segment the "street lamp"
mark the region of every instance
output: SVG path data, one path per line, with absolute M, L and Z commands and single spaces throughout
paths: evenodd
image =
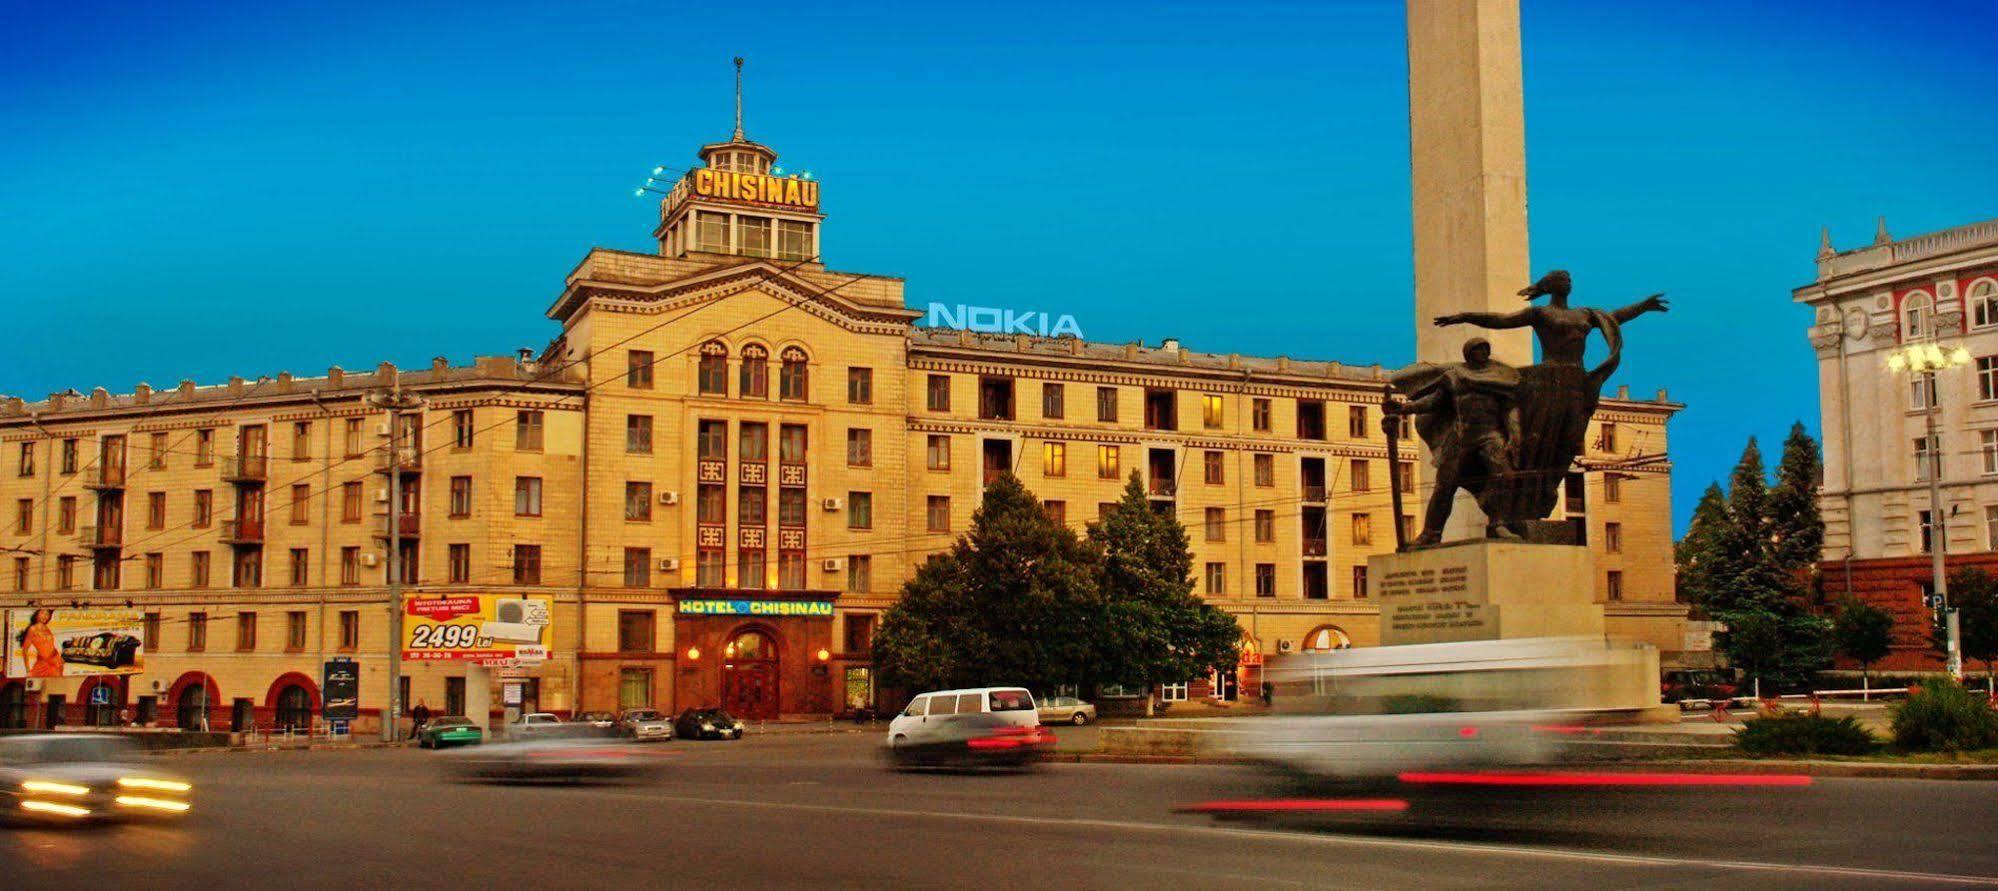
M 1921 375 L 1926 395 L 1926 444 L 1931 517 L 1929 537 L 1933 590 L 1944 616 L 1948 672 L 1960 681 L 1962 677 L 1962 659 L 1959 618 L 1956 610 L 1949 605 L 1945 564 L 1946 550 L 1946 518 L 1943 510 L 1941 490 L 1942 463 L 1937 418 L 1940 408 L 1936 373 L 1941 370 L 1969 365 L 1973 361 L 1969 351 L 1961 345 L 1949 350 L 1934 342 L 1909 345 L 1890 353 L 1885 363 L 1891 372 Z

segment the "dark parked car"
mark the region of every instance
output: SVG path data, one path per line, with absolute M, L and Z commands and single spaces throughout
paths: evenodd
M 899 768 L 924 767 L 983 767 L 1024 768 L 1037 762 L 1054 746 L 1054 733 L 1041 725 L 1022 725 L 995 714 L 980 712 L 936 717 L 889 739 L 887 754 L 892 764 Z
M 1712 670 L 1674 670 L 1665 672 L 1661 688 L 1662 700 L 1667 703 L 1676 703 L 1685 700 L 1713 700 L 1728 699 L 1738 695 L 1738 686 L 1727 672 Z
M 728 740 L 741 738 L 745 729 L 744 723 L 722 709 L 689 709 L 682 712 L 675 721 L 674 733 L 678 738 L 701 740 L 715 739 Z
M 617 724 L 617 714 L 605 711 L 588 711 L 575 714 L 570 723 L 580 724 L 601 729 L 613 729 Z

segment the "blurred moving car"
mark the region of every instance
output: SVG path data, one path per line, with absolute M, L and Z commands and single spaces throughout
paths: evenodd
M 682 712 L 675 721 L 674 732 L 679 738 L 702 740 L 716 739 L 721 740 L 741 739 L 745 730 L 745 724 L 720 708 L 702 709 L 690 709 Z
M 612 729 L 617 726 L 618 716 L 612 712 L 604 711 L 589 711 L 576 714 L 572 719 L 570 723 L 586 725 L 602 729 Z
M 886 740 L 889 761 L 898 768 L 923 767 L 988 767 L 1021 768 L 1037 763 L 1055 742 L 1054 734 L 1043 726 L 1017 724 L 999 713 L 969 712 L 935 717 L 898 733 L 891 732 Z
M 1078 726 L 1096 722 L 1097 710 L 1095 705 L 1074 697 L 1058 696 L 1042 701 L 1037 710 L 1040 723 L 1044 725 L 1057 724 L 1070 724 Z
M 444 716 L 430 719 L 417 734 L 417 741 L 420 748 L 437 749 L 461 745 L 478 745 L 484 741 L 484 730 L 464 716 Z
M 672 720 L 661 711 L 649 709 L 628 709 L 618 718 L 617 725 L 624 735 L 635 740 L 673 740 L 674 732 Z
M 446 753 L 450 771 L 461 779 L 476 781 L 521 781 L 639 780 L 651 777 L 663 766 L 661 758 L 630 745 L 597 737 L 557 737 L 484 745 Z
M 1664 672 L 1661 684 L 1662 702 L 1677 703 L 1688 700 L 1729 700 L 1738 694 L 1738 687 L 1728 671 L 1710 670 L 1673 670 Z
M 104 734 L 35 734 L 0 738 L 0 803 L 5 805 L 3 817 L 34 820 L 69 821 L 149 816 L 174 818 L 191 810 L 191 783 L 141 765 L 138 746 L 129 740 Z
M 524 714 L 505 727 L 506 735 L 512 739 L 530 738 L 542 735 L 560 735 L 566 729 L 562 720 L 557 716 L 550 713 L 538 712 Z
M 1039 726 L 1042 722 L 1031 694 L 1023 688 L 999 687 L 928 692 L 915 697 L 901 713 L 891 720 L 888 735 L 891 742 L 898 736 L 911 737 L 927 724 L 953 715 L 988 713 L 1017 726 Z

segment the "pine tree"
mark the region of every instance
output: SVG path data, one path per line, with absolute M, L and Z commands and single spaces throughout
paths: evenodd
M 1768 505 L 1773 554 L 1777 566 L 1794 573 L 1811 571 L 1821 557 L 1824 533 L 1816 496 L 1822 471 L 1822 463 L 1818 444 L 1799 422 L 1794 424 L 1786 440 L 1775 487 L 1769 492 Z
M 1714 578 L 1725 527 L 1729 521 L 1725 494 L 1718 483 L 1711 483 L 1703 494 L 1692 515 L 1686 534 L 1675 546 L 1675 559 L 1679 592 L 1684 600 L 1704 608 L 1713 608 L 1712 595 L 1716 586 Z
M 1775 523 L 1759 447 L 1751 437 L 1730 479 L 1725 514 L 1712 551 L 1701 560 L 1703 593 L 1711 615 L 1728 629 L 1715 642 L 1731 664 L 1752 679 L 1766 680 L 1780 688 L 1801 685 L 1829 662 L 1832 644 L 1830 622 L 1807 612 L 1802 602 L 1803 586 L 1794 569 L 1783 564 L 1776 549 Z
M 1099 588 L 1106 600 L 1111 620 L 1101 631 L 1103 677 L 1118 683 L 1146 687 L 1159 683 L 1180 682 L 1216 669 L 1232 668 L 1239 659 L 1242 631 L 1233 617 L 1195 596 L 1188 533 L 1174 514 L 1154 509 L 1138 474 L 1133 472 L 1119 502 L 1088 530 L 1088 539 L 1102 558 Z

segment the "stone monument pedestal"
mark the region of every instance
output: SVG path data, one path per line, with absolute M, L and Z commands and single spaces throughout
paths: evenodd
M 1369 571 L 1380 607 L 1380 645 L 1391 646 L 1530 639 L 1562 639 L 1591 651 L 1577 658 L 1586 667 L 1570 679 L 1576 701 L 1621 721 L 1675 721 L 1678 709 L 1659 704 L 1659 652 L 1649 644 L 1606 640 L 1603 605 L 1595 601 L 1594 557 L 1587 547 L 1479 539 L 1369 557 Z

